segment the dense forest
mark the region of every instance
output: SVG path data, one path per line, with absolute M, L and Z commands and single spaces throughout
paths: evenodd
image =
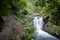
M 42 16 L 46 19 L 43 21 L 47 21 L 48 20 L 48 21 L 43 28 L 44 28 L 44 32 L 45 31 L 52 35 L 58 37 L 56 38 L 60 38 L 60 0 L 0 0 L 0 40 L 34 40 L 34 33 L 33 22 L 32 22 L 34 14 L 39 14 L 39 16 Z M 50 18 L 47 19 L 48 16 Z

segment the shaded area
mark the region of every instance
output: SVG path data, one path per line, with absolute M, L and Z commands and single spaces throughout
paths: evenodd
M 50 14 L 52 15 L 52 19 L 51 17 L 52 20 L 50 21 L 56 25 L 59 25 L 60 27 L 60 13 L 58 12 Z
M 4 21 L 0 15 L 0 33 L 2 31 L 4 23 Z

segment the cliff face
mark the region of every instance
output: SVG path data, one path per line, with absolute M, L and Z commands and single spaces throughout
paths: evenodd
M 5 16 L 3 17 L 2 17 L 5 23 L 5 26 L 4 24 L 2 32 L 0 32 L 0 40 L 14 40 L 15 39 L 16 40 L 17 36 L 19 40 L 24 40 L 25 34 L 26 36 L 27 30 L 22 26 L 24 25 L 22 25 L 17 21 L 11 17 L 9 16 Z

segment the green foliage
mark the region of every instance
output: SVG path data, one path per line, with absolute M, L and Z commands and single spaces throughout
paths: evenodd
M 11 10 L 11 5 L 10 7 L 11 1 L 12 0 L 0 0 L 0 15 L 6 15 L 10 14 Z
M 28 15 L 21 15 L 21 16 L 16 16 L 16 15 L 14 15 L 14 18 L 18 20 L 18 22 L 19 22 L 24 25 L 23 25 L 28 32 L 28 33 L 25 34 L 25 40 L 33 40 L 34 39 L 34 29 L 32 24 L 31 25 L 29 21 L 31 20 L 31 17 L 28 16 Z M 23 16 L 24 16 L 24 17 Z M 23 18 L 22 17 L 23 17 Z
M 51 23 L 54 23 L 56 25 L 60 25 L 60 18 L 59 20 L 60 16 L 59 18 L 60 14 L 59 15 L 60 11 L 59 13 L 60 7 L 60 0 L 0 0 L 0 16 L 4 15 L 3 16 L 9 15 L 12 14 L 10 15 L 15 14 L 13 16 L 22 24 L 23 24 L 28 31 L 28 35 L 27 33 L 26 38 L 25 40 L 34 40 L 33 34 L 34 32 L 33 26 L 31 25 L 29 21 L 31 20 L 31 17 L 29 17 L 29 13 L 30 14 L 37 12 L 40 13 L 41 16 L 49 16 L 51 21 L 53 22 Z M 57 33 L 56 34 L 58 33 L 59 35 L 58 31 L 60 32 L 60 30 L 58 30 L 57 31 L 58 27 L 56 30 Z M 20 10 L 24 11 L 20 13 Z M 16 36 L 16 39 L 18 40 L 17 37 L 19 36 Z M 56 12 L 57 12 L 57 13 L 56 14 Z M 53 26 L 53 25 L 52 24 L 52 26 Z
M 26 5 L 27 0 L 12 0 L 13 5 L 14 5 L 20 9 L 23 9 Z
M 27 6 L 26 5 L 27 0 L 0 0 L 0 15 L 4 15 L 3 16 L 12 14 L 13 9 L 14 10 L 16 10 L 19 9 L 17 10 L 22 9 Z M 14 6 L 14 7 L 13 8 L 13 6 Z M 16 8 L 17 8 L 18 9 L 16 9 Z
M 41 15 L 41 13 L 45 15 L 48 14 L 49 15 L 56 10 L 57 3 L 53 2 L 55 1 L 47 0 L 38 0 L 35 4 L 36 6 L 40 6 L 40 8 L 42 8 L 40 12 Z M 51 2 L 50 3 L 50 1 L 51 1 Z
M 35 12 L 36 8 L 34 4 L 33 6 L 33 3 L 29 1 L 27 3 L 27 7 L 25 7 L 25 11 L 26 9 L 30 15 L 32 13 Z
M 57 34 L 55 35 L 60 35 L 60 29 L 59 31 L 60 25 L 60 18 L 59 20 L 60 16 L 60 0 L 38 0 L 37 2 L 36 0 L 35 6 L 39 6 L 40 8 L 40 13 L 39 11 L 40 15 L 41 16 L 45 16 L 43 17 L 48 16 L 49 16 L 49 22 L 51 22 L 47 24 L 50 26 L 47 27 L 49 31 L 50 28 L 51 31 L 52 28 L 52 31 L 49 32 L 51 32 Z M 52 32 L 53 30 L 55 32 Z M 53 25 L 50 25 L 51 24 Z
M 60 16 L 60 13 L 58 12 L 54 13 L 51 14 L 51 19 L 54 19 L 50 21 L 52 21 L 52 23 L 54 23 L 55 25 L 59 25 L 60 27 L 60 18 L 59 20 Z
M 56 14 L 55 12 L 57 12 L 59 10 L 60 7 L 59 5 L 60 5 L 60 3 L 59 3 L 60 1 L 59 0 L 38 0 L 36 1 L 36 0 L 29 0 L 26 2 L 26 6 L 25 7 L 23 7 L 24 9 L 23 10 L 26 10 L 28 13 L 25 15 L 22 14 L 19 17 L 16 17 L 20 23 L 22 23 L 28 31 L 28 35 L 26 36 L 26 40 L 34 40 L 34 37 L 33 37 L 33 31 L 32 31 L 32 28 L 34 31 L 33 26 L 30 25 L 29 21 L 30 21 L 30 17 L 29 16 L 25 16 L 34 13 L 34 12 L 37 12 L 40 13 L 41 16 L 49 16 L 50 18 L 49 18 L 52 21 L 50 24 L 52 24 L 52 25 L 49 25 L 49 27 L 53 28 L 54 33 L 58 34 L 58 35 L 60 34 L 59 32 L 60 32 L 59 27 L 56 26 L 60 25 L 60 21 L 59 21 L 60 19 L 58 17 L 60 16 L 60 14 Z M 53 25 L 55 25 L 55 30 Z M 16 4 L 15 4 L 16 5 Z M 19 5 L 20 5 L 20 4 Z M 25 5 L 25 4 L 24 4 Z M 18 7 L 19 8 L 19 7 Z M 38 11 L 39 11 L 39 12 Z M 58 20 L 57 20 L 58 19 Z M 53 24 L 52 23 L 53 23 Z

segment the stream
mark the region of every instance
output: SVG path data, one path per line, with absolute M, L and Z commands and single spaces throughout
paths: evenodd
M 43 17 L 41 16 L 42 17 L 36 16 L 33 18 L 34 29 L 35 27 L 35 32 L 34 37 L 35 35 L 35 40 L 59 40 L 59 39 L 55 37 L 44 31 L 42 29 L 44 25 Z

